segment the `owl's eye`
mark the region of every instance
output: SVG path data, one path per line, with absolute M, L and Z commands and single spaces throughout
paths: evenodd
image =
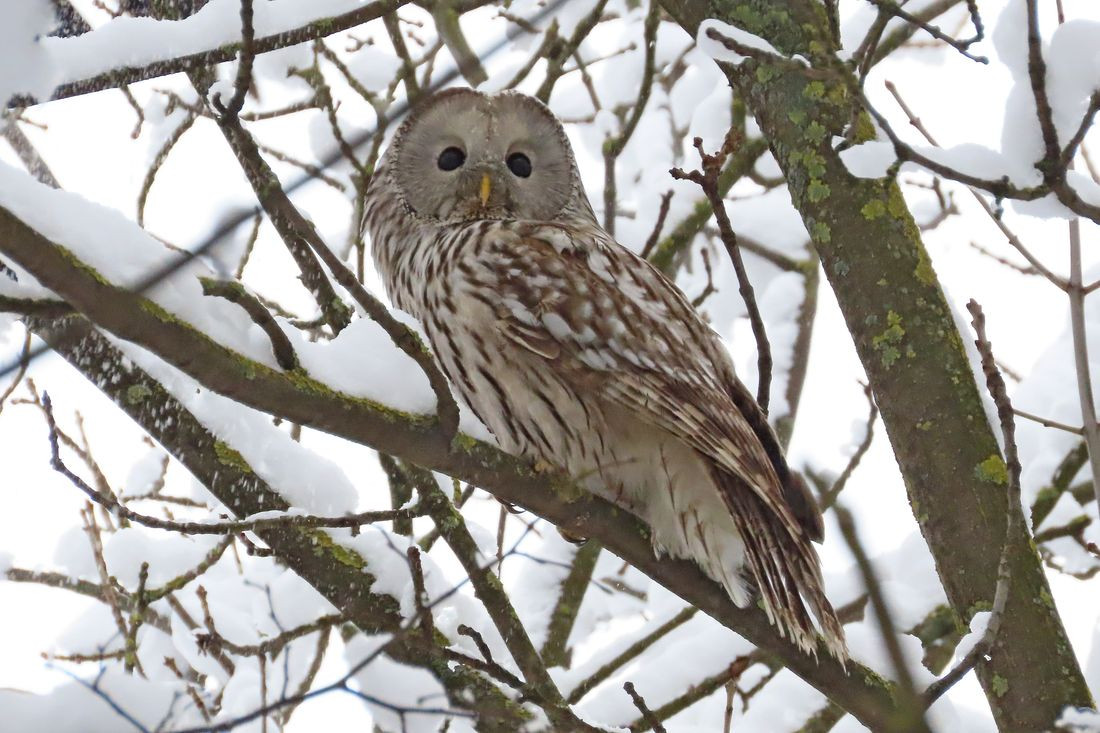
M 516 151 L 507 157 L 506 162 L 508 169 L 515 175 L 522 178 L 526 178 L 530 176 L 532 172 L 532 164 L 527 155 Z
M 437 160 L 437 165 L 440 170 L 447 171 L 452 171 L 460 167 L 464 164 L 466 157 L 465 153 L 457 147 L 452 146 L 444 149 L 440 154 Z

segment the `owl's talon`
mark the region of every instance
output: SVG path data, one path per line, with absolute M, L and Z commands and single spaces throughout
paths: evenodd
M 554 469 L 553 465 L 541 459 L 537 459 L 531 466 L 533 472 L 540 475 L 552 472 Z
M 574 545 L 583 546 L 588 542 L 588 538 L 574 534 L 568 530 L 558 527 L 557 530 L 562 539 Z

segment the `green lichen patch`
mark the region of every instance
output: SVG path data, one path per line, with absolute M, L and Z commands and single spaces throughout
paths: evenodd
M 1008 478 L 1007 469 L 1003 460 L 999 454 L 993 453 L 975 467 L 975 475 L 981 481 L 998 485 L 1006 485 Z
M 902 317 L 891 309 L 887 314 L 887 327 L 872 339 L 873 348 L 880 353 L 883 366 L 889 368 L 902 356 L 899 347 L 906 333 L 902 325 Z
M 315 554 L 319 557 L 324 556 L 330 557 L 340 563 L 359 571 L 364 570 L 367 566 L 366 561 L 357 553 L 337 543 L 326 531 L 318 529 L 306 531 L 306 536 L 313 545 Z M 364 578 L 368 584 L 373 583 L 373 578 Z
M 991 686 L 994 693 L 998 698 L 1003 697 L 1008 692 L 1009 684 L 1007 679 L 996 673 L 993 677 Z
M 864 205 L 861 209 L 862 216 L 869 221 L 873 221 L 885 215 L 886 211 L 886 204 L 880 199 L 874 199 Z
M 821 145 L 827 134 L 826 128 L 817 121 L 813 121 L 806 129 L 805 133 L 805 137 L 815 145 Z
M 217 457 L 218 461 L 224 465 L 229 466 L 245 474 L 252 474 L 252 469 L 248 463 L 241 454 L 226 443 L 220 440 L 214 442 L 214 451 Z
M 925 248 L 918 240 L 917 254 L 918 256 L 918 263 L 913 273 L 921 283 L 928 286 L 933 286 L 938 282 L 929 257 Z
M 815 179 L 810 182 L 807 191 L 807 195 L 810 201 L 816 203 L 823 201 L 829 197 L 831 190 L 829 186 L 821 181 Z
M 812 81 L 806 85 L 802 92 L 803 96 L 810 100 L 819 101 L 825 97 L 826 92 L 826 88 L 823 82 L 819 81 Z
M 152 389 L 145 385 L 141 384 L 135 384 L 127 388 L 124 394 L 124 401 L 130 405 L 138 405 L 153 394 Z

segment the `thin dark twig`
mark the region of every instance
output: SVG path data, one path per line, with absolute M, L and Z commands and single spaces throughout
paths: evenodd
M 1076 131 L 1060 155 L 1058 164 L 1060 168 L 1067 169 L 1071 166 L 1079 148 L 1083 142 L 1086 135 L 1092 127 L 1097 113 L 1100 109 L 1100 91 L 1096 91 L 1089 97 L 1089 104 Z
M 632 682 L 628 681 L 624 683 L 624 689 L 631 698 L 636 708 L 641 712 L 643 719 L 648 726 L 657 733 L 667 733 L 665 728 L 648 707 L 642 697 L 636 690 Z
M 1076 427 L 1018 409 L 1014 407 L 1013 412 L 1017 416 L 1042 425 L 1046 427 L 1054 428 L 1080 436 L 1084 436 L 1084 429 L 1081 427 Z
M 249 531 L 255 532 L 274 527 L 287 526 L 302 528 L 356 528 L 366 524 L 421 516 L 422 512 L 419 507 L 408 509 L 373 511 L 339 517 L 328 517 L 293 514 L 245 520 L 214 522 L 186 522 L 167 520 L 138 513 L 130 509 L 113 496 L 94 488 L 69 469 L 60 456 L 60 433 L 55 421 L 51 399 L 45 392 L 42 397 L 43 408 L 47 419 L 51 452 L 51 466 L 67 478 L 93 501 L 121 518 L 152 528 L 191 534 L 225 535 Z
M 446 380 L 430 353 L 419 337 L 405 324 L 397 320 L 385 305 L 366 290 L 353 273 L 323 241 L 312 223 L 301 214 L 282 189 L 270 168 L 259 153 L 255 141 L 236 119 L 229 119 L 222 117 L 219 123 L 269 217 L 277 227 L 284 226 L 296 242 L 302 243 L 325 264 L 337 282 L 346 289 L 372 320 L 383 328 L 397 347 L 410 357 L 423 370 L 436 397 L 440 427 L 449 440 L 457 434 L 459 417 L 457 405 Z
M 227 105 L 222 105 L 220 94 L 215 94 L 211 103 L 224 116 L 231 118 L 236 118 L 243 106 L 244 100 L 252 81 L 252 69 L 255 56 L 255 35 L 253 23 L 253 0 L 241 0 L 240 16 L 241 20 L 241 47 L 237 72 L 234 84 L 234 93 Z
M 471 639 L 481 654 L 485 662 L 493 664 L 494 660 L 490 649 L 483 637 L 479 632 L 464 624 L 460 624 L 457 628 L 458 633 Z
M 932 733 L 924 717 L 924 707 L 915 692 L 914 681 L 900 644 L 896 626 L 874 568 L 859 538 L 854 519 L 849 511 L 840 504 L 835 504 L 834 513 L 843 537 L 855 559 L 878 623 L 883 642 L 891 661 L 897 681 L 898 713 L 907 725 L 899 725 L 898 729 L 920 733 Z
M 670 190 L 662 194 L 658 214 L 652 232 L 646 241 L 640 254 L 643 259 L 648 259 L 658 242 L 668 215 L 670 206 L 670 202 L 674 192 Z
M 1027 16 L 1028 73 L 1045 150 L 1045 157 L 1040 166 L 1044 163 L 1054 165 L 1060 157 L 1060 150 L 1057 132 L 1053 118 L 1053 114 L 1046 88 L 1046 65 L 1042 55 L 1042 42 L 1039 27 L 1037 0 L 1026 0 Z M 1044 171 L 1048 175 L 1052 172 Z
M 864 390 L 869 406 L 864 436 L 855 452 L 851 457 L 840 475 L 833 483 L 831 487 L 819 497 L 819 506 L 823 512 L 834 504 L 837 498 L 871 446 L 873 441 L 874 433 L 874 424 L 878 416 L 878 408 L 869 384 L 864 386 Z
M 937 27 L 904 10 L 900 5 L 892 0 L 867 0 L 882 11 L 886 12 L 912 25 L 920 28 L 933 37 L 947 44 L 967 58 L 983 64 L 988 64 L 988 58 L 971 54 L 968 50 L 970 46 L 984 38 L 984 30 L 977 12 L 976 7 L 972 7 L 972 16 L 975 20 L 976 28 L 976 35 L 970 39 L 958 40 L 945 33 Z
M 689 620 L 697 613 L 698 609 L 692 606 L 688 606 L 653 631 L 637 641 L 621 653 L 580 682 L 568 695 L 567 700 L 568 704 L 575 704 L 596 687 L 624 665 L 641 654 L 660 639 Z
M 272 315 L 257 298 L 247 291 L 243 285 L 235 281 L 222 281 L 209 278 L 200 278 L 204 295 L 221 297 L 241 307 L 249 316 L 256 325 L 260 327 L 269 338 L 276 361 L 285 370 L 293 370 L 299 367 L 297 355 L 289 339 Z
M 740 293 L 745 303 L 757 346 L 758 386 L 756 399 L 763 413 L 767 415 L 770 396 L 772 362 L 771 351 L 764 324 L 751 283 L 746 272 L 735 232 L 734 232 L 719 190 L 718 180 L 723 164 L 733 151 L 737 140 L 737 133 L 731 129 L 719 151 L 711 156 L 703 150 L 701 138 L 695 137 L 693 143 L 701 158 L 701 170 L 686 172 L 678 168 L 671 169 L 670 174 L 676 179 L 689 180 L 700 186 L 711 203 L 723 242 L 736 272 Z
M 1034 270 L 1062 290 L 1066 290 L 1068 285 L 1065 279 L 1053 273 L 1039 261 L 1008 226 L 974 186 L 970 186 L 969 190 L 976 201 L 1005 236 L 1010 245 L 1018 251 L 1029 263 Z M 885 86 L 906 115 L 910 124 L 933 146 L 940 147 L 936 140 L 919 119 L 901 96 L 895 85 L 891 81 L 886 81 Z
M 929 686 L 922 695 L 924 705 L 929 706 L 987 656 L 996 640 L 1007 604 L 1011 578 L 1010 556 L 1019 521 L 1021 496 L 1020 481 L 1021 467 L 1016 446 L 1014 413 L 1005 383 L 996 364 L 991 345 L 986 336 L 984 312 L 976 301 L 970 300 L 967 305 L 976 337 L 974 342 L 979 352 L 987 388 L 996 406 L 1004 443 L 1004 457 L 1007 475 L 1006 482 L 1006 534 L 997 569 L 997 576 L 990 616 L 982 637 L 952 669 Z
M 0 394 L 0 412 L 2 412 L 4 405 L 7 400 L 14 392 L 22 381 L 29 365 L 29 358 L 31 347 L 31 340 L 32 336 L 31 331 L 27 329 L 24 336 L 24 342 L 19 363 L 20 367 L 9 386 Z

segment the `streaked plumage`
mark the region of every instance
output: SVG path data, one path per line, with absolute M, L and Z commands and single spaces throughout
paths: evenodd
M 800 478 L 788 470 L 776 439 L 751 395 L 736 377 L 726 349 L 674 284 L 644 261 L 611 239 L 598 225 L 583 191 L 570 146 L 559 123 L 540 102 L 515 92 L 491 96 L 468 90 L 451 90 L 426 101 L 401 125 L 368 190 L 364 217 L 376 266 L 395 305 L 420 319 L 442 368 L 460 395 L 508 451 L 560 466 L 595 492 L 638 515 L 652 527 L 655 550 L 693 559 L 743 607 L 758 588 L 766 611 L 780 632 L 808 651 L 817 647 L 812 611 L 833 654 L 845 657 L 842 629 L 823 592 L 818 560 L 810 541 L 821 537 L 820 517 Z

